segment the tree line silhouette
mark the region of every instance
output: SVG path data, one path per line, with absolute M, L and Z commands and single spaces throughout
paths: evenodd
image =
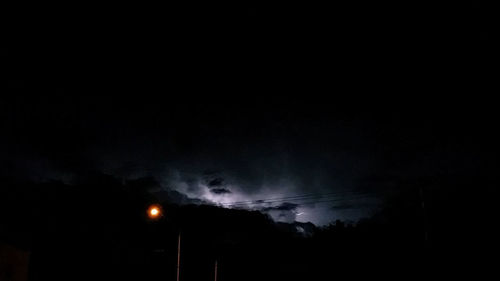
M 178 234 L 182 233 L 180 280 L 213 280 L 214 262 L 218 261 L 218 280 L 316 280 L 386 278 L 391 280 L 433 276 L 437 277 L 484 274 L 491 264 L 481 251 L 493 251 L 496 242 L 493 219 L 497 206 L 494 196 L 497 192 L 491 179 L 482 178 L 456 179 L 431 178 L 415 180 L 386 198 L 384 206 L 373 216 L 353 223 L 338 220 L 320 228 L 310 223 L 276 223 L 268 216 L 259 212 L 196 204 L 178 205 L 167 197 L 160 203 L 148 191 L 152 179 L 125 181 L 96 172 L 72 184 L 53 182 L 37 183 L 2 180 L 0 203 L 1 242 L 30 253 L 28 273 L 29 280 L 175 280 L 177 241 Z M 159 220 L 148 220 L 146 212 L 148 204 L 161 203 L 165 215 Z M 471 190 L 474 185 L 481 185 L 481 192 Z

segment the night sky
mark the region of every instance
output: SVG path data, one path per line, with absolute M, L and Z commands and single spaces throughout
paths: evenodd
M 70 184 L 92 172 L 109 174 L 122 179 L 153 177 L 157 183 L 152 192 L 160 197 L 163 191 L 174 190 L 189 196 L 190 201 L 258 209 L 283 222 L 303 221 L 323 225 L 338 219 L 355 221 L 372 214 L 382 203 L 386 195 L 413 182 L 434 177 L 492 177 L 497 163 L 497 107 L 490 95 L 490 69 L 496 58 L 492 16 L 486 3 L 462 1 L 451 8 L 445 4 L 400 5 L 397 13 L 393 10 L 395 3 L 374 3 L 369 5 L 341 4 L 323 7 L 302 6 L 296 3 L 276 4 L 239 4 L 217 7 L 173 7 L 169 9 L 136 9 L 132 7 L 104 6 L 97 9 L 72 9 L 66 13 L 42 13 L 34 7 L 10 15 L 1 46 L 2 76 L 0 159 L 2 176 L 37 182 L 59 180 Z M 244 204 L 235 206 L 230 203 L 273 198 L 286 198 L 271 204 Z

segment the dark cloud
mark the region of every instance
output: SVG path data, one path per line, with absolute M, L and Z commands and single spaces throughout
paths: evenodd
M 212 179 L 208 182 L 208 186 L 211 187 L 219 187 L 223 185 L 224 181 L 224 179 L 219 177 L 218 177 L 214 179 Z
M 286 202 L 276 206 L 263 208 L 262 210 L 265 211 L 270 211 L 274 210 L 279 211 L 291 211 L 296 210 L 299 205 L 297 204 Z
M 154 103 L 121 101 L 117 104 L 104 98 L 92 115 L 86 110 L 76 117 L 46 132 L 38 128 L 64 116 L 60 113 L 46 120 L 35 118 L 58 107 L 47 102 L 42 104 L 46 109 L 31 110 L 34 120 L 25 121 L 24 113 L 12 113 L 9 119 L 21 119 L 20 124 L 2 148 L 7 156 L 16 159 L 17 170 L 24 170 L 34 178 L 68 178 L 85 170 L 98 170 L 130 180 L 153 177 L 159 181 L 147 183 L 153 188 L 175 191 L 187 197 L 172 199 L 178 202 L 190 202 L 195 199 L 215 203 L 221 203 L 218 199 L 223 198 L 230 202 L 354 190 L 367 191 L 378 194 L 402 187 L 401 178 L 409 179 L 416 174 L 430 174 L 442 171 L 453 171 L 462 162 L 460 169 L 472 171 L 485 162 L 474 156 L 472 146 L 454 145 L 460 138 L 437 141 L 435 123 L 409 116 L 399 119 L 400 115 L 369 118 L 370 112 L 350 111 L 332 105 L 298 104 L 293 102 L 274 103 L 270 106 L 265 105 L 202 106 L 183 104 L 169 112 Z M 356 202 L 352 204 L 334 206 L 326 211 L 306 212 L 300 218 L 313 221 L 322 215 L 322 221 L 331 220 L 351 209 L 367 209 Z M 290 203 L 268 208 L 262 211 L 276 213 L 278 218 L 296 219 L 293 211 L 300 207 Z M 67 128 L 71 128 L 71 138 L 64 137 Z M 76 100 L 65 104 L 69 111 Z M 73 122 L 83 125 L 77 129 L 72 127 Z M 19 151 L 30 155 L 21 159 Z M 316 208 L 314 202 L 303 208 Z M 30 146 L 29 140 L 41 140 Z M 462 159 L 476 159 L 476 161 L 455 161 Z M 22 107 L 20 102 L 11 107 Z M 493 138 L 481 138 L 490 142 Z M 15 143 L 18 138 L 24 142 Z M 256 203 L 262 206 L 264 201 Z
M 199 177 L 199 181 L 201 181 L 210 189 L 221 189 L 220 191 L 224 194 L 225 179 L 223 176 L 221 171 L 213 170 L 206 170 L 200 175 L 196 175 L 196 177 Z M 216 190 L 216 191 L 212 193 L 217 193 L 218 191 Z
M 88 170 L 96 170 L 128 179 L 153 177 L 159 181 L 158 187 L 179 192 L 189 198 L 218 203 L 221 197 L 230 201 L 240 201 L 344 191 L 357 189 L 377 194 L 401 188 L 401 178 L 410 179 L 416 175 L 429 175 L 443 173 L 472 173 L 495 161 L 482 161 L 498 139 L 488 134 L 489 122 L 475 122 L 494 119 L 485 114 L 474 115 L 470 121 L 451 112 L 439 113 L 444 109 L 407 111 L 404 107 L 388 108 L 376 103 L 365 106 L 358 102 L 353 107 L 328 103 L 311 103 L 277 97 L 260 98 L 242 103 L 232 102 L 223 98 L 218 101 L 198 102 L 149 100 L 141 95 L 134 98 L 90 97 L 51 99 L 18 99 L 1 106 L 2 120 L 6 120 L 5 135 L 0 141 L 3 158 L 16 160 L 3 165 L 2 173 L 43 180 L 54 178 L 65 179 Z M 323 216 L 322 222 L 333 219 L 349 207 L 340 204 L 324 213 L 317 211 L 306 220 Z M 270 212 L 291 211 L 299 206 L 288 205 L 266 210 Z M 178 202 L 190 202 L 179 197 Z M 126 87 L 118 84 L 117 91 Z M 361 205 L 351 204 L 353 209 Z M 307 208 L 317 207 L 310 203 Z
M 218 195 L 227 194 L 231 193 L 231 191 L 225 188 L 212 188 L 214 189 L 210 189 L 210 192 Z

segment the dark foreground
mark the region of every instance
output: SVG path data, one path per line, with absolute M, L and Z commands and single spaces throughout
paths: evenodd
M 362 221 L 354 226 L 338 221 L 327 227 L 318 228 L 311 224 L 277 224 L 258 212 L 222 209 L 210 206 L 181 206 L 163 203 L 165 217 L 153 222 L 145 216 L 145 210 L 152 200 L 138 182 L 121 183 L 110 177 L 100 176 L 77 186 L 70 186 L 59 183 L 31 184 L 16 184 L 4 182 L 1 199 L 1 280 L 28 280 L 32 281 L 51 280 L 176 280 L 176 271 L 178 232 L 182 232 L 180 280 L 214 280 L 215 260 L 218 264 L 218 280 L 362 280 L 378 278 L 393 280 L 449 278 L 464 276 L 478 278 L 491 272 L 494 260 L 487 255 L 494 253 L 496 245 L 490 212 L 494 212 L 494 198 L 467 196 L 468 182 L 441 182 L 441 189 L 427 188 L 427 219 L 422 211 L 418 189 L 409 188 L 407 192 L 396 194 L 387 200 L 386 207 L 373 217 Z M 486 216 L 476 217 L 462 206 L 465 199 Z M 298 226 L 305 230 L 300 233 L 296 231 Z M 476 199 L 481 199 L 481 203 L 474 203 Z

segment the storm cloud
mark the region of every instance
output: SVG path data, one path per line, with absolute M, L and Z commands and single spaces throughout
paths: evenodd
M 382 115 L 372 108 L 345 107 L 333 104 L 304 103 L 292 99 L 276 98 L 245 103 L 231 103 L 225 99 L 192 102 L 176 101 L 176 107 L 164 102 L 107 97 L 82 98 L 41 101 L 30 105 L 28 110 L 11 110 L 26 107 L 23 100 L 13 100 L 4 112 L 17 123 L 9 128 L 12 137 L 1 139 L 5 156 L 2 160 L 5 174 L 42 180 L 53 178 L 69 181 L 83 176 L 90 171 L 97 171 L 129 180 L 151 177 L 157 180 L 157 189 L 174 194 L 179 202 L 199 201 L 231 208 L 266 209 L 273 212 L 288 212 L 285 218 L 324 224 L 339 219 L 356 219 L 371 214 L 372 206 L 342 193 L 349 192 L 371 197 L 374 202 L 386 192 L 407 186 L 401 178 L 411 179 L 416 176 L 430 176 L 444 170 L 455 172 L 477 169 L 477 162 L 459 160 L 472 157 L 475 147 L 454 145 L 441 140 L 439 126 L 446 121 L 436 122 L 412 112 L 406 113 L 394 111 Z M 270 204 L 266 203 L 268 199 L 327 193 L 338 193 L 333 204 L 327 200 L 298 200 L 288 202 L 297 205 L 294 210 L 278 210 L 285 201 Z M 463 136 L 454 138 L 448 142 L 466 142 Z M 37 139 L 37 146 L 29 145 L 29 140 Z M 236 202 L 249 202 L 244 204 L 233 205 Z M 31 112 L 27 118 L 23 112 Z
M 226 194 L 231 193 L 231 191 L 225 188 L 212 188 L 214 189 L 210 189 L 210 193 L 211 192 L 215 194 Z

